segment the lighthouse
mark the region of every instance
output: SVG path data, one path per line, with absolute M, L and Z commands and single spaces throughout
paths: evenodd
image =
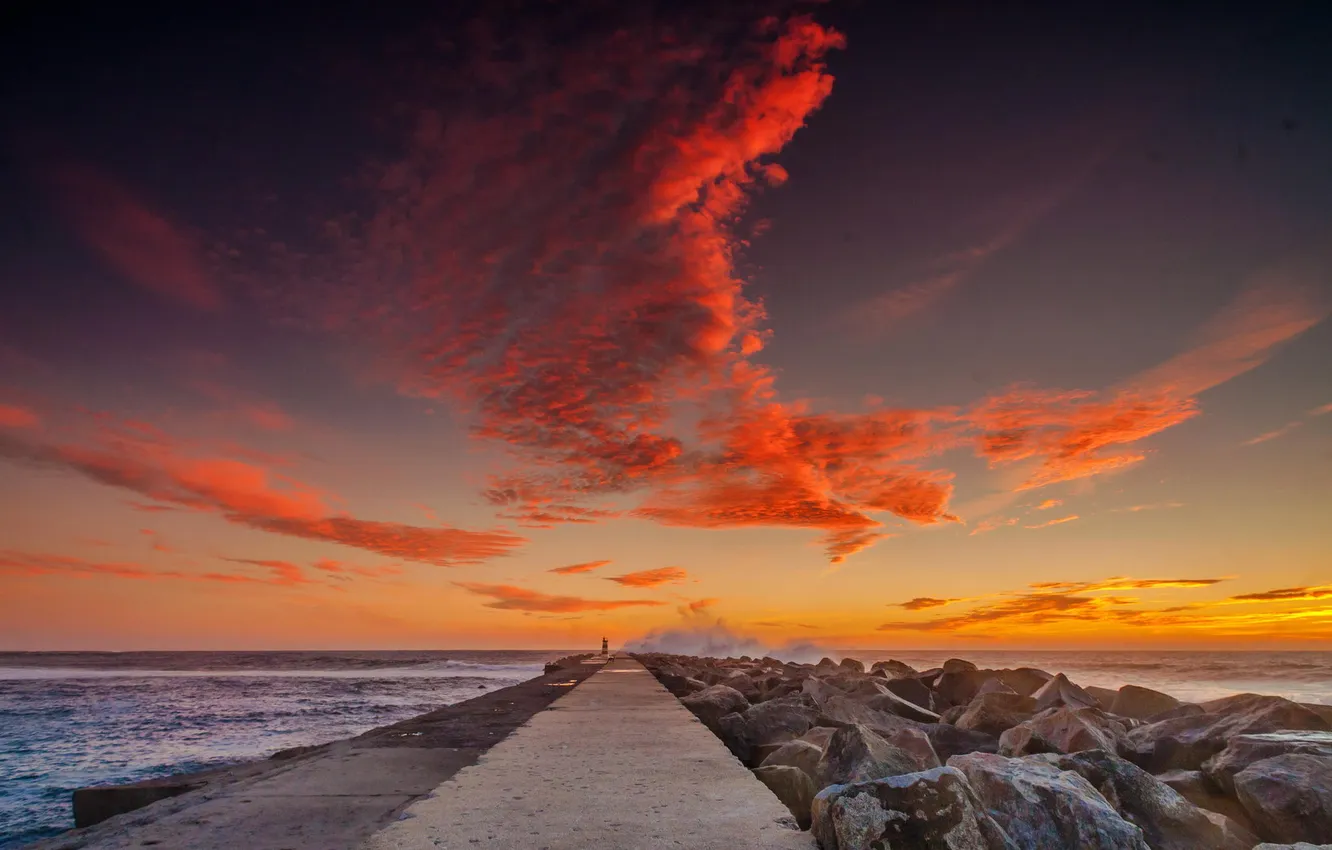
M 601 651 L 601 656 L 608 656 L 608 641 L 606 637 L 603 637 Z

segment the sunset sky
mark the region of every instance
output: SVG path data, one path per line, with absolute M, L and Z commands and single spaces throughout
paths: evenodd
M 740 636 L 766 647 L 900 648 L 1332 648 L 1332 68 L 1315 4 L 1273 3 L 1203 16 L 1125 3 L 1001 11 L 986 3 L 744 3 L 494 3 L 469 13 L 327 12 L 294 3 L 250 19 L 224 5 L 142 20 L 110 6 L 80 18 L 31 10 L 4 34 L 0 180 L 0 649 L 588 647 L 670 632 Z

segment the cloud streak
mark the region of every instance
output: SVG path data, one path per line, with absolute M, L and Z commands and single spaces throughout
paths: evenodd
M 612 563 L 612 560 L 598 560 L 596 561 L 584 562 L 550 569 L 548 572 L 563 575 L 581 574 L 599 569 Z
M 635 599 L 623 600 L 596 600 L 570 596 L 551 595 L 516 586 L 465 582 L 454 582 L 455 585 L 473 594 L 490 598 L 491 602 L 485 603 L 485 607 L 503 610 L 552 613 L 571 613 L 587 611 L 608 611 L 622 608 L 660 606 L 666 603 L 656 600 Z
M 627 587 L 644 588 L 654 587 L 666 584 L 675 584 L 684 582 L 688 577 L 687 571 L 678 567 L 665 567 L 655 569 L 632 572 L 627 574 L 606 577 L 607 581 L 612 581 Z

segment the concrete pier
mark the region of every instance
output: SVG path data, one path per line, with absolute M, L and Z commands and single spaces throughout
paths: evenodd
M 519 850 L 645 850 L 649 848 L 695 848 L 699 850 L 813 850 L 811 835 L 798 831 L 787 809 L 687 710 L 636 661 L 617 658 L 577 687 L 421 800 L 412 804 L 389 826 L 367 840 L 363 850 L 474 850 L 480 846 Z

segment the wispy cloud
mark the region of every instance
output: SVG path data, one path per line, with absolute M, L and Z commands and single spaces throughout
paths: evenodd
M 1034 510 L 1046 510 L 1061 506 L 1064 502 L 1062 500 L 1054 499 L 1048 499 L 1035 506 Z
M 1259 444 L 1279 438 L 1297 429 L 1302 425 L 1301 421 L 1296 420 L 1288 423 L 1280 428 L 1264 433 L 1243 442 L 1243 446 L 1251 446 Z
M 1185 503 L 1177 501 L 1163 501 L 1165 502 L 1147 503 L 1117 508 L 1112 509 L 1112 512 L 1138 512 L 1171 509 L 1185 507 Z
M 596 561 L 584 562 L 550 569 L 548 572 L 563 575 L 579 574 L 596 570 L 612 563 L 612 560 L 598 560 Z
M 687 570 L 677 567 L 665 567 L 650 570 L 638 571 L 616 576 L 605 577 L 608 580 L 629 587 L 641 588 L 654 587 L 665 584 L 680 583 L 688 578 Z
M 1033 525 L 1027 525 L 1023 528 L 1032 529 L 1040 529 L 1075 521 L 1081 518 L 1075 514 L 1054 519 L 1041 523 Z
M 974 536 L 996 530 L 1002 527 L 1014 526 L 1019 522 L 1019 518 L 992 518 L 980 521 L 973 530 L 969 532 L 969 536 Z
M 913 611 L 945 606 L 965 600 L 964 598 L 946 598 L 924 597 L 917 597 L 902 603 L 895 603 L 896 607 L 900 607 L 904 609 Z
M 1319 600 L 1332 598 L 1332 586 L 1305 586 L 1276 589 L 1268 591 L 1243 594 L 1230 597 L 1230 601 L 1241 602 L 1278 602 Z
M 474 594 L 491 598 L 492 602 L 486 603 L 486 607 L 504 610 L 557 613 L 572 613 L 584 611 L 601 611 L 632 607 L 665 605 L 662 601 L 641 599 L 619 600 L 596 600 L 570 596 L 551 595 L 515 586 L 464 582 L 454 582 L 455 585 Z
M 37 429 L 41 423 L 40 417 L 34 412 L 27 408 L 11 405 L 0 404 L 0 428 L 25 429 Z

